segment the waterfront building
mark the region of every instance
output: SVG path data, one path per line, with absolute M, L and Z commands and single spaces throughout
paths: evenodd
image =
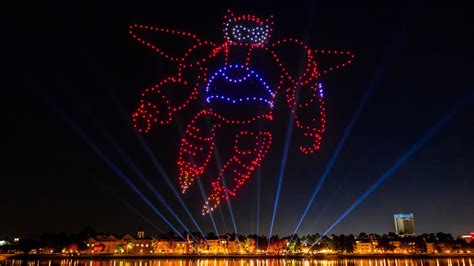
M 196 250 L 196 252 L 206 254 L 251 254 L 257 252 L 256 239 L 248 238 L 244 240 L 239 240 L 236 236 L 227 234 L 228 235 L 222 235 L 213 239 L 209 238 L 206 240 L 201 240 L 199 245 Z
M 120 238 L 114 235 L 99 235 L 94 237 L 90 237 L 86 242 L 87 249 L 86 252 L 88 253 L 103 254 L 113 254 L 117 253 L 121 254 L 125 253 L 130 254 L 136 254 L 153 253 L 154 251 L 151 238 L 146 238 L 143 231 L 143 234 L 139 234 L 140 238 L 136 238 L 128 234 L 127 234 Z
M 175 254 L 191 254 L 192 252 L 192 246 L 190 242 L 188 241 L 175 241 L 171 242 L 172 249 L 172 253 Z
M 429 253 L 435 253 L 437 252 L 436 243 L 432 242 L 428 242 L 424 243 L 426 244 L 426 252 Z
M 357 241 L 355 244 L 355 248 L 354 252 L 360 254 L 370 254 L 375 252 L 375 247 L 373 243 L 374 242 L 366 241 Z
M 396 253 L 402 253 L 405 251 L 402 248 L 401 241 L 389 241 L 389 244 L 393 246 L 394 248 L 393 252 Z
M 226 244 L 226 240 L 224 239 L 209 239 L 205 242 L 207 243 L 202 243 L 203 249 L 205 253 L 214 254 L 223 254 L 227 253 Z
M 415 219 L 413 213 L 409 213 L 411 214 L 394 214 L 395 231 L 397 235 L 404 236 L 414 236 L 416 235 L 415 226 Z
M 154 253 L 153 240 L 152 238 L 145 238 L 143 235 L 143 238 L 139 238 L 137 239 L 129 235 L 126 235 L 121 239 L 126 241 L 126 253 L 139 254 Z M 116 252 L 123 253 L 120 250 Z
M 452 249 L 452 247 L 451 243 L 447 243 L 440 242 L 436 243 L 436 248 L 438 252 L 443 253 L 449 253 L 447 254 L 451 253 Z
M 120 239 L 113 235 L 99 235 L 95 237 L 91 237 L 86 241 L 86 245 L 88 249 L 87 252 L 94 253 L 107 253 L 109 254 L 116 253 L 119 248 L 126 245 L 126 242 Z
M 172 242 L 168 240 L 160 239 L 155 239 L 152 244 L 154 248 L 154 253 L 159 254 L 171 254 L 173 253 L 173 249 Z
M 239 245 L 236 240 L 231 240 L 226 237 L 227 236 L 222 236 L 218 238 L 220 239 L 209 239 L 205 242 L 201 242 L 202 249 L 205 253 L 214 254 L 234 254 L 239 253 Z

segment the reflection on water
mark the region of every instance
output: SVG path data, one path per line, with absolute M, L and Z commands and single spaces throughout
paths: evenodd
M 65 266 L 473 266 L 474 258 L 432 259 L 405 259 L 401 258 L 379 259 L 278 259 L 270 258 L 266 259 L 248 258 L 232 258 L 172 259 L 165 259 L 160 259 L 67 259 L 59 260 L 55 259 L 51 260 L 46 259 L 38 260 L 8 260 L 0 261 L 0 266 L 21 265 L 33 266 L 40 265 L 54 266 L 58 265 Z

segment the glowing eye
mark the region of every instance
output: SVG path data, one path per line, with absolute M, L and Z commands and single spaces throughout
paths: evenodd
M 266 27 L 261 26 L 249 27 L 239 24 L 237 24 L 232 27 L 231 31 L 231 36 L 233 41 L 240 42 L 254 43 L 258 44 L 262 44 L 266 41 L 268 33 L 268 25 L 264 26 Z

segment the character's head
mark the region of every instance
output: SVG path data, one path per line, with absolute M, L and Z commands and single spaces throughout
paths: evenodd
M 272 31 L 273 23 L 273 16 L 271 16 L 266 19 L 261 19 L 255 16 L 251 15 L 245 15 L 235 16 L 232 12 L 228 10 L 224 18 L 224 36 L 227 43 L 234 45 L 244 45 L 260 47 L 264 46 L 268 41 L 270 37 Z

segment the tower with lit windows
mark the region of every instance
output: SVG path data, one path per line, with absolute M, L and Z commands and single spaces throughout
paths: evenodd
M 404 236 L 414 236 L 416 235 L 415 226 L 415 220 L 413 212 L 408 214 L 394 214 L 395 231 L 397 235 Z

